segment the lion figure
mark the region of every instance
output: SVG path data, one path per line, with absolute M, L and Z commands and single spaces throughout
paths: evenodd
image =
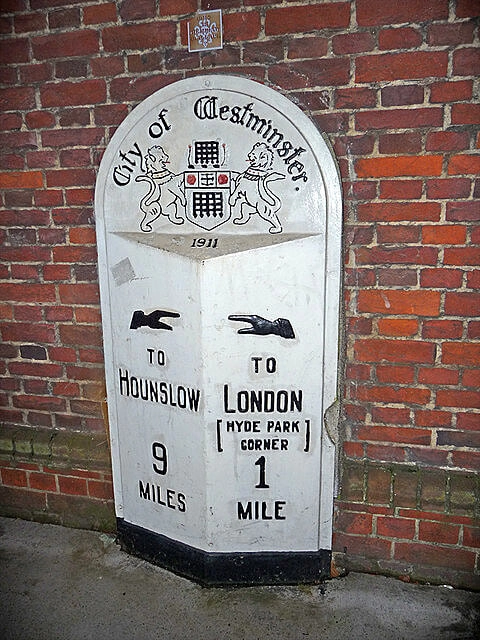
M 244 224 L 248 222 L 251 215 L 258 214 L 261 218 L 270 223 L 269 233 L 282 233 L 282 226 L 277 214 L 281 206 L 281 201 L 269 188 L 269 182 L 286 178 L 283 174 L 277 173 L 271 170 L 273 163 L 273 151 L 264 143 L 256 143 L 248 154 L 247 159 L 249 167 L 236 178 L 234 189 L 229 199 L 229 204 L 234 207 L 234 212 L 239 216 L 233 219 L 234 224 Z
M 152 232 L 152 223 L 162 215 L 166 215 L 171 223 L 180 224 L 184 223 L 184 218 L 178 214 L 178 200 L 185 209 L 186 201 L 183 189 L 182 177 L 174 174 L 166 166 L 169 162 L 169 157 L 161 146 L 154 146 L 148 149 L 143 159 L 145 173 L 136 177 L 137 182 L 146 181 L 149 185 L 149 191 L 140 202 L 140 208 L 144 214 L 140 227 L 143 232 Z

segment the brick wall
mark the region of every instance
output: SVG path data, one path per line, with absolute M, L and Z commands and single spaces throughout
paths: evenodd
M 211 3 L 194 0 L 127 0 L 123 2 L 50 0 L 3 0 L 0 27 L 1 90 L 0 161 L 1 212 L 0 319 L 2 365 L 0 385 L 2 513 L 47 521 L 105 529 L 114 526 L 105 418 L 103 361 L 92 198 L 98 161 L 113 132 L 132 107 L 156 90 L 187 75 L 210 72 L 239 74 L 275 87 L 302 107 L 332 140 L 344 184 L 345 328 L 343 360 L 341 481 L 334 542 L 338 562 L 351 568 L 478 588 L 480 422 L 479 369 L 480 355 L 479 232 L 479 105 L 478 0 L 354 0 L 350 2 L 227 0 Z M 186 51 L 186 19 L 200 9 L 221 7 L 224 11 L 224 50 L 196 54 Z

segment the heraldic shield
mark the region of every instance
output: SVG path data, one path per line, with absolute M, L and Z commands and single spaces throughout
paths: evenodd
M 228 221 L 231 215 L 231 207 L 229 201 L 231 190 L 232 175 L 230 171 L 219 170 L 225 159 L 225 145 L 220 146 L 219 142 L 214 140 L 195 141 L 189 152 L 189 171 L 184 173 L 184 188 L 186 200 L 186 206 L 185 217 L 192 223 L 206 230 L 211 230 Z M 222 151 L 223 158 L 219 158 Z
M 185 217 L 192 223 L 206 230 L 211 230 L 223 224 L 229 220 L 231 215 L 231 206 L 229 202 L 231 191 L 231 171 L 191 171 L 184 173 L 184 185 L 186 201 L 186 208 Z

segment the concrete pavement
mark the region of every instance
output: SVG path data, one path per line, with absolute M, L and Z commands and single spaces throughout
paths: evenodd
M 90 640 L 109 637 L 119 640 L 274 640 L 354 640 L 478 640 L 480 636 L 480 594 L 443 587 L 407 584 L 395 579 L 354 573 L 318 586 L 232 588 L 204 588 L 122 552 L 112 536 L 91 532 L 4 518 L 0 518 L 0 639 L 5 640 Z

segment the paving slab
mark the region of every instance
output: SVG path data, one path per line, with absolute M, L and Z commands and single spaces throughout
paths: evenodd
M 120 640 L 347 640 L 478 640 L 480 636 L 480 594 L 451 588 L 407 583 L 393 578 L 356 573 L 315 586 L 228 588 L 205 588 L 122 552 L 111 535 L 5 518 L 0 518 L 0 639 L 5 640 L 88 640 L 110 637 Z

